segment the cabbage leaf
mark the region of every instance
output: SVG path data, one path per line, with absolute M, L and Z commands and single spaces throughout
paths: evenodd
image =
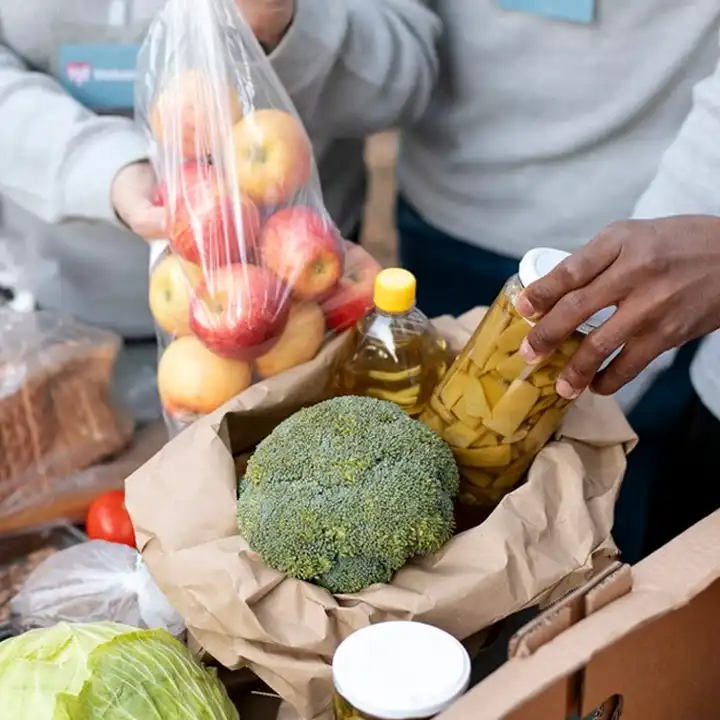
M 163 630 L 140 630 L 112 623 L 77 625 L 62 623 L 54 627 L 29 632 L 0 644 L 0 694 L 3 720 L 238 720 L 238 714 L 215 672 L 198 663 L 184 645 Z

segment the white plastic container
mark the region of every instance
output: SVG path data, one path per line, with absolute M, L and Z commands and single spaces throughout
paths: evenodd
M 340 645 L 334 657 L 332 666 L 335 691 L 334 706 L 336 720 L 427 720 L 445 711 L 465 693 L 469 685 L 471 665 L 469 656 L 463 645 L 446 632 L 422 623 L 400 621 L 381 623 L 355 632 Z

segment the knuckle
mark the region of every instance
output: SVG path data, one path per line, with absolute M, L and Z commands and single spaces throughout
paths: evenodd
M 624 220 L 620 220 L 608 223 L 593 241 L 597 244 L 616 246 L 622 245 L 624 241 L 632 230 L 632 221 Z
M 572 387 L 579 388 L 587 387 L 595 373 L 594 368 L 585 361 L 573 359 L 568 363 L 563 371 L 562 376 Z
M 628 358 L 623 361 L 612 364 L 605 373 L 606 379 L 612 381 L 613 386 L 620 387 L 634 377 L 636 373 L 634 369 L 636 362 Z
M 574 318 L 583 314 L 587 305 L 587 295 L 584 290 L 578 289 L 579 290 L 574 290 L 565 295 L 560 302 L 563 314 L 567 313 L 570 316 Z
M 626 231 L 627 221 L 618 220 L 608 223 L 597 236 L 599 240 L 608 241 L 616 241 L 618 237 L 622 237 Z
M 653 275 L 657 276 L 666 274 L 669 269 L 669 260 L 666 254 L 662 253 L 658 247 L 652 243 L 648 243 L 646 248 L 639 259 L 644 267 Z
M 600 364 L 613 352 L 614 348 L 612 340 L 605 334 L 597 332 L 593 332 L 587 337 L 585 342 L 588 353 L 593 360 Z
M 534 308 L 541 311 L 545 311 L 551 307 L 556 298 L 557 291 L 555 285 L 546 278 L 542 278 L 529 286 L 524 292 L 525 297 L 531 302 Z
M 659 329 L 658 336 L 664 345 L 673 346 L 682 344 L 688 339 L 690 332 L 690 323 L 687 317 L 673 315 L 665 317 L 659 324 Z
M 590 262 L 590 256 L 581 252 L 569 258 L 556 268 L 564 288 L 576 288 L 582 285 L 588 263 Z
M 554 333 L 548 325 L 540 322 L 532 329 L 528 336 L 528 341 L 533 349 L 537 352 L 544 354 L 553 348 L 556 342 Z

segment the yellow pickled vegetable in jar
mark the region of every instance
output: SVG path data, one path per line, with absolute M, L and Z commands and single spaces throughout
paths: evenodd
M 445 711 L 465 693 L 469 685 L 471 668 L 470 658 L 463 645 L 446 632 L 422 623 L 405 621 L 392 621 L 369 626 L 352 634 L 340 645 L 333 658 L 332 671 L 335 691 L 333 706 L 336 720 L 428 720 Z
M 398 267 L 381 271 L 375 280 L 374 299 L 375 309 L 355 327 L 352 339 L 337 364 L 333 387 L 334 394 L 347 394 L 373 397 L 396 403 L 412 416 L 418 416 L 425 407 L 435 387 L 447 370 L 448 362 L 446 343 L 435 332 L 428 318 L 415 306 L 416 282 L 412 274 Z
M 453 449 L 461 475 L 461 487 L 457 510 L 458 529 L 462 530 L 482 522 L 501 499 L 520 484 L 535 457 L 557 431 L 571 403 L 557 395 L 555 387 L 561 371 L 579 346 L 586 334 L 606 320 L 614 309 L 609 308 L 599 313 L 574 332 L 553 355 L 536 365 L 527 365 L 518 350 L 533 326 L 515 310 L 515 300 L 526 287 L 555 268 L 569 253 L 541 248 L 530 251 L 521 261 L 518 274 L 509 279 L 467 344 L 435 391 L 420 419 L 444 439 Z

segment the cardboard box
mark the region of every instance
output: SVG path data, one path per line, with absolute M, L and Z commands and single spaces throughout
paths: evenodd
M 718 720 L 720 713 L 720 512 L 714 514 L 634 568 L 617 563 L 606 569 L 580 589 L 560 601 L 515 635 L 510 644 L 508 662 L 467 694 L 452 709 L 441 716 L 442 720 L 559 720 L 570 718 L 591 718 L 599 720 Z

